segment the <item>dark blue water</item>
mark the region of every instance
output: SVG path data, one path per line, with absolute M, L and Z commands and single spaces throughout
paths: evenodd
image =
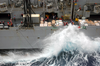
M 31 65 L 29 66 L 100 66 L 100 61 L 98 60 L 100 60 L 99 56 L 100 58 L 100 53 L 98 52 L 99 53 L 95 53 L 95 52 L 90 54 L 86 53 L 81 54 L 79 51 L 75 50 L 71 51 L 63 51 L 59 53 L 57 57 L 55 56 L 54 56 L 50 58 L 47 58 L 43 57 L 45 58 L 40 58 L 38 61 L 34 60 L 33 60 L 30 62 L 29 63 L 25 62 L 21 64 L 17 63 L 19 62 L 11 63 L 12 62 L 8 63 L 2 64 L 0 66 L 15 66 L 20 65 L 21 66 L 25 66 L 29 64 Z

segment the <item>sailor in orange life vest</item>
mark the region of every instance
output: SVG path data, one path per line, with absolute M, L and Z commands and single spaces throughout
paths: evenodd
M 12 19 L 10 19 L 10 24 L 12 28 L 13 26 Z
M 67 24 L 68 26 L 68 22 L 63 22 L 65 27 Z
M 47 15 L 45 16 L 48 18 L 44 19 L 48 22 L 49 22 L 49 16 Z
M 13 27 L 13 23 L 11 21 L 11 27 Z

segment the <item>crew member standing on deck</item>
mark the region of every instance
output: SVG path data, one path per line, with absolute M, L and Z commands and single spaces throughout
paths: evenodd
M 43 7 L 43 0 L 41 2 L 41 7 Z
M 53 19 L 56 19 L 56 15 L 53 14 Z

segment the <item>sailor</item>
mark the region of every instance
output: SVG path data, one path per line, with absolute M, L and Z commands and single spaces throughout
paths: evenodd
M 61 16 L 61 19 L 63 19 L 63 16 Z
M 43 6 L 43 0 L 42 0 L 41 5 L 42 8 Z
M 48 22 L 49 22 L 49 16 L 46 17 L 48 18 L 44 19 Z
M 10 22 L 7 22 L 8 28 L 10 26 L 9 23 Z
M 10 19 L 10 22 L 12 22 L 12 19 Z
M 68 26 L 68 22 L 63 22 L 65 27 L 67 24 Z
M 56 19 L 56 15 L 53 15 L 53 19 Z
M 23 14 L 21 14 L 21 17 L 23 17 Z
M 11 21 L 11 27 L 13 27 L 13 23 Z
M 23 21 L 21 21 L 21 24 L 23 24 Z

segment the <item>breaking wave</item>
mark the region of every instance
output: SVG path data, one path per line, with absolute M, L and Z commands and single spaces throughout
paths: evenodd
M 4 65 L 8 66 L 9 64 L 13 66 L 17 66 L 18 65 L 23 66 L 27 65 L 28 66 L 100 66 L 100 48 L 99 50 L 100 44 L 100 38 L 94 38 L 94 40 L 93 40 L 87 36 L 82 32 L 80 32 L 77 25 L 68 25 L 70 26 L 61 28 L 53 33 L 53 34 L 50 35 L 41 41 L 41 44 L 45 46 L 44 47 L 42 51 L 43 52 L 39 52 L 29 53 L 28 52 L 23 54 L 23 52 L 8 52 L 8 56 L 0 56 L 0 61 L 2 62 L 1 64 L 2 66 Z

